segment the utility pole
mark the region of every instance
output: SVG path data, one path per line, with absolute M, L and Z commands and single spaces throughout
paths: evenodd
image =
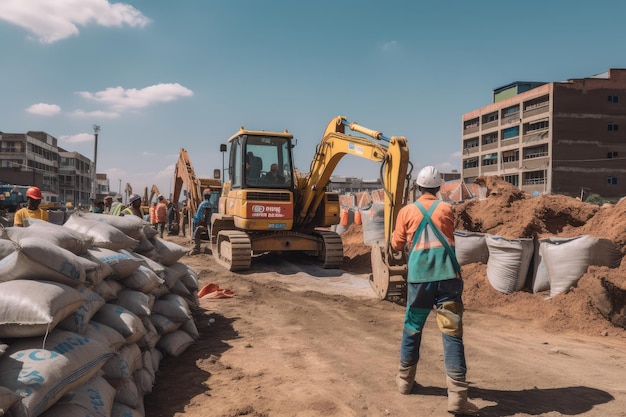
M 98 134 L 100 130 L 100 126 L 96 124 L 93 125 L 94 137 L 94 155 L 93 166 L 92 185 L 92 189 L 91 196 L 92 204 L 94 204 L 97 197 L 97 160 L 98 138 Z

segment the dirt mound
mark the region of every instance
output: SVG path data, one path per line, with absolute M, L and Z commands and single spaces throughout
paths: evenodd
M 626 253 L 626 199 L 613 206 L 602 207 L 582 202 L 574 198 L 558 195 L 529 196 L 498 177 L 481 177 L 476 181 L 487 189 L 487 198 L 483 200 L 474 199 L 454 206 L 456 217 L 456 229 L 497 235 L 510 239 L 518 238 L 567 237 L 586 235 L 610 240 L 621 248 L 622 253 Z M 551 331 L 576 332 L 594 336 L 601 335 L 626 337 L 626 262 L 625 257 L 618 268 L 590 266 L 587 272 L 578 282 L 577 286 L 567 293 L 548 299 L 546 294 L 534 294 L 526 290 L 507 295 L 501 293 L 492 288 L 486 276 L 486 264 L 473 264 L 462 267 L 466 284 L 465 301 L 470 308 L 485 312 L 495 312 L 504 316 L 530 320 Z M 361 226 L 353 224 L 342 234 L 345 250 L 344 265 L 347 271 L 358 273 L 371 272 L 370 257 L 370 247 L 363 244 Z

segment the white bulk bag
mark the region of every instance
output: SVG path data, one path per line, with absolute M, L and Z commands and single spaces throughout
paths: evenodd
M 130 237 L 115 227 L 105 223 L 94 220 L 86 219 L 77 213 L 73 213 L 63 226 L 82 233 L 93 238 L 93 246 L 110 249 L 110 250 L 133 249 L 137 246 L 138 240 Z
M 47 280 L 57 282 L 75 287 L 85 282 L 85 270 L 75 254 L 65 249 L 56 246 L 50 242 L 33 237 L 21 239 L 16 251 L 0 260 L 0 281 L 8 281 L 18 279 Z
M 10 239 L 19 243 L 23 238 L 30 237 L 34 237 L 48 241 L 56 246 L 63 248 L 77 255 L 79 255 L 86 252 L 93 242 L 93 238 L 80 232 L 38 219 L 31 219 L 30 224 L 26 227 L 12 227 L 6 228 L 7 235 Z
M 534 249 L 532 239 L 515 239 L 509 240 L 499 236 L 489 236 L 485 239 L 489 250 L 489 258 L 487 264 L 487 277 L 492 287 L 501 293 L 508 294 L 521 290 L 524 286 Z
M 59 323 L 58 327 L 62 329 L 75 332 L 81 334 L 85 334 L 89 322 L 93 316 L 106 302 L 102 297 L 95 292 L 87 288 L 83 287 L 78 290 L 85 298 L 85 301 L 80 307 Z
M 103 377 L 97 376 L 65 395 L 55 404 L 40 417 L 84 417 L 88 416 L 99 417 L 109 417 L 113 406 L 116 391 Z
M 530 288 L 534 294 L 535 293 L 546 291 L 550 289 L 550 284 L 547 271 L 545 264 L 541 255 L 540 246 L 541 239 L 534 241 L 533 268 L 532 276 L 530 282 Z
M 486 264 L 489 256 L 489 251 L 486 242 L 486 234 L 474 232 L 456 231 L 454 232 L 455 244 L 455 251 L 458 263 L 462 266 L 473 263 L 481 263 Z
M 6 354 L 0 357 L 0 385 L 10 389 L 23 396 L 22 400 L 13 406 L 11 410 L 15 417 L 31 417 L 38 416 L 55 403 L 66 393 L 79 387 L 96 375 L 102 366 L 113 354 L 109 348 L 93 339 L 71 332 L 59 330 L 53 330 L 45 340 L 39 337 L 19 339 L 12 343 Z
M 49 332 L 60 322 L 82 306 L 86 300 L 85 296 L 75 289 L 65 285 L 53 282 L 24 280 L 14 280 L 0 283 L 0 337 L 9 337 L 7 338 L 42 336 Z
M 363 242 L 366 244 L 374 244 L 384 242 L 385 237 L 384 222 L 384 203 L 380 202 L 374 202 L 369 209 L 361 209 L 361 218 L 362 224 Z
M 119 332 L 125 339 L 127 343 L 134 343 L 145 335 L 146 330 L 141 321 L 141 319 L 131 312 L 120 306 L 108 303 L 105 303 L 93 317 L 93 320 L 105 324 Z

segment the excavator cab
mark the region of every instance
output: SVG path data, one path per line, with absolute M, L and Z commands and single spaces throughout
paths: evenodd
M 248 131 L 242 130 L 229 139 L 231 145 L 230 152 L 229 174 L 231 179 L 231 189 L 247 188 L 280 189 L 291 189 L 293 184 L 292 141 L 292 135 L 287 132 L 281 133 L 269 133 Z

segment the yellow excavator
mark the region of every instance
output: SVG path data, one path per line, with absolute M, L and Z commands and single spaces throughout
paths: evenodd
M 212 178 L 200 178 L 196 176 L 187 151 L 181 147 L 179 154 L 179 158 L 175 167 L 174 176 L 174 185 L 172 197 L 172 201 L 177 207 L 181 194 L 185 193 L 186 200 L 189 213 L 188 232 L 187 236 L 192 236 L 193 234 L 191 217 L 193 217 L 203 199 L 203 191 L 210 187 L 212 194 L 221 195 L 222 185 L 220 179 Z M 176 217 L 169 234 L 178 235 L 181 227 L 180 218 Z M 208 236 L 200 236 L 208 240 Z
M 157 186 L 153 184 L 150 190 L 150 194 L 148 194 L 148 187 L 145 187 L 142 199 L 142 203 L 140 209 L 143 215 L 149 215 L 149 210 L 155 196 L 159 197 L 160 192 Z
M 406 139 L 401 136 L 386 137 L 381 133 L 347 121 L 346 117 L 338 116 L 329 122 L 312 160 L 309 173 L 302 175 L 293 165 L 293 135 L 286 130 L 282 132 L 255 131 L 242 128 L 227 140 L 230 146 L 228 170 L 230 179 L 224 184 L 218 212 L 212 215 L 210 233 L 212 252 L 217 263 L 232 271 L 250 269 L 252 255 L 270 252 L 300 252 L 316 257 L 325 268 L 339 268 L 343 262 L 343 245 L 340 235 L 330 230 L 331 226 L 339 223 L 340 209 L 338 193 L 325 190 L 330 178 L 342 156 L 351 155 L 381 163 L 380 173 L 385 195 L 384 232 L 385 240 L 372 248 L 372 276 L 370 280 L 372 287 L 381 299 L 402 294 L 406 277 L 406 255 L 392 249 L 390 242 L 398 211 L 406 202 L 410 180 L 409 150 Z M 353 134 L 346 133 L 347 127 Z

